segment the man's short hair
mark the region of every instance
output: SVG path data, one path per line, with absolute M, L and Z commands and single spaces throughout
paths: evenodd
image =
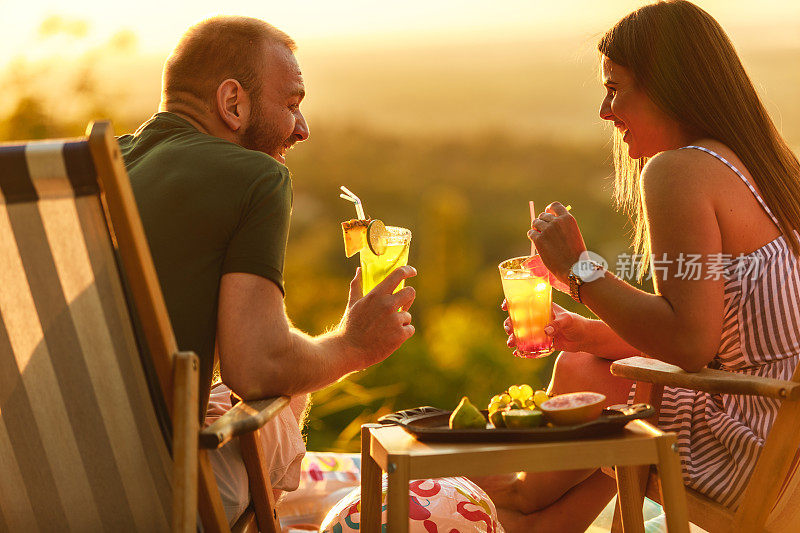
M 259 88 L 266 65 L 265 51 L 268 44 L 284 45 L 292 53 L 296 48 L 296 44 L 287 34 L 260 19 L 238 16 L 219 16 L 207 19 L 193 26 L 186 31 L 165 63 L 162 82 L 162 101 L 169 102 L 190 100 L 194 97 L 213 107 L 218 85 L 226 79 L 236 79 L 250 95 L 256 95 L 253 90 Z

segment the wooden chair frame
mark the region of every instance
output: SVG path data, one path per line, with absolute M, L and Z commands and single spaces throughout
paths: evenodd
M 288 404 L 288 397 L 282 396 L 254 402 L 240 402 L 208 428 L 200 430 L 198 410 L 198 362 L 195 354 L 178 351 L 176 342 L 123 160 L 109 122 L 95 122 L 87 129 L 88 141 L 102 190 L 101 196 L 114 242 L 118 247 L 121 261 L 149 351 L 172 422 L 173 436 L 173 531 L 195 532 L 198 508 L 206 532 L 230 532 L 206 450 L 220 447 L 235 437 L 239 437 L 249 477 L 255 516 L 244 516 L 234 529 L 240 531 L 257 529 L 266 532 L 280 532 L 268 473 L 262 460 L 264 456 L 256 432 Z
M 797 453 L 800 446 L 800 381 L 800 365 L 796 370 L 791 380 L 779 380 L 704 368 L 698 373 L 688 373 L 673 365 L 645 357 L 633 357 L 614 362 L 611 367 L 612 374 L 637 381 L 637 393 L 635 401 L 644 401 L 659 406 L 664 385 L 714 393 L 756 395 L 781 400 L 779 411 L 737 510 L 733 511 L 689 488 L 685 488 L 690 521 L 710 532 L 775 532 L 800 531 L 800 477 L 797 473 Z M 640 509 L 644 495 L 659 502 L 660 496 L 654 486 L 657 476 L 650 474 L 648 468 L 634 473 L 633 490 L 628 493 L 631 499 L 621 504 Z M 615 517 L 615 528 L 620 527 Z

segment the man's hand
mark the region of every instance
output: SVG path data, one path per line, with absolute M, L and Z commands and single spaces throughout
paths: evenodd
M 339 328 L 329 333 L 312 337 L 294 328 L 286 315 L 281 291 L 276 284 L 260 276 L 244 273 L 227 273 L 221 281 L 217 337 L 221 374 L 224 382 L 243 399 L 260 398 L 281 394 L 294 395 L 317 391 L 351 372 L 365 368 L 386 358 L 415 332 L 408 311 L 415 297 L 415 289 L 408 287 L 391 294 L 401 281 L 416 274 L 416 270 L 408 266 L 398 268 L 362 299 L 359 271 L 351 284 L 348 306 Z
M 362 290 L 360 269 L 357 269 L 355 277 L 351 282 L 349 299 L 346 313 L 342 321 L 343 326 L 342 337 L 349 348 L 353 350 L 355 359 L 354 364 L 359 370 L 384 360 L 404 342 L 414 334 L 415 329 L 411 322 L 411 315 L 408 311 L 414 301 L 416 293 L 413 287 L 405 287 L 396 293 L 392 293 L 402 281 L 417 274 L 416 270 L 410 266 L 402 266 L 393 271 L 369 293 L 362 297 Z

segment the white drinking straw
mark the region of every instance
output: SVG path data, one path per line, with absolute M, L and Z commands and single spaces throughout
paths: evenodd
M 537 217 L 535 212 L 534 203 L 533 201 L 529 201 L 529 205 L 531 221 L 531 227 L 533 222 Z M 531 243 L 531 248 L 530 255 L 532 256 L 536 255 L 536 250 L 535 245 L 532 240 Z
M 340 197 L 354 203 L 358 218 L 362 220 L 366 219 L 361 200 L 357 196 L 344 186 L 340 186 L 340 190 L 347 194 L 340 194 Z

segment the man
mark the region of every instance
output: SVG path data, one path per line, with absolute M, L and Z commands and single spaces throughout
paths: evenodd
M 416 294 L 410 286 L 391 294 L 400 281 L 417 273 L 412 267 L 401 267 L 362 299 L 359 271 L 351 283 L 349 302 L 338 329 L 314 338 L 293 328 L 284 310 L 283 270 L 292 198 L 291 181 L 283 156 L 292 145 L 309 137 L 308 127 L 299 107 L 305 95 L 302 75 L 293 53 L 296 45 L 287 35 L 261 20 L 242 17 L 216 17 L 190 27 L 164 65 L 160 111 L 134 133 L 119 139 L 179 347 L 197 352 L 201 363 L 201 399 L 208 399 L 216 349 L 222 381 L 244 399 L 291 394 L 293 406 L 264 431 L 275 456 L 269 466 L 274 487 L 293 490 L 299 479 L 299 459 L 305 450 L 298 425 L 307 395 L 354 371 L 361 370 L 386 358 L 415 332 L 408 311 Z M 247 481 L 234 443 L 213 460 L 229 519 L 234 520 L 247 503 Z M 227 388 L 214 388 L 209 414 L 219 416 L 230 404 Z

